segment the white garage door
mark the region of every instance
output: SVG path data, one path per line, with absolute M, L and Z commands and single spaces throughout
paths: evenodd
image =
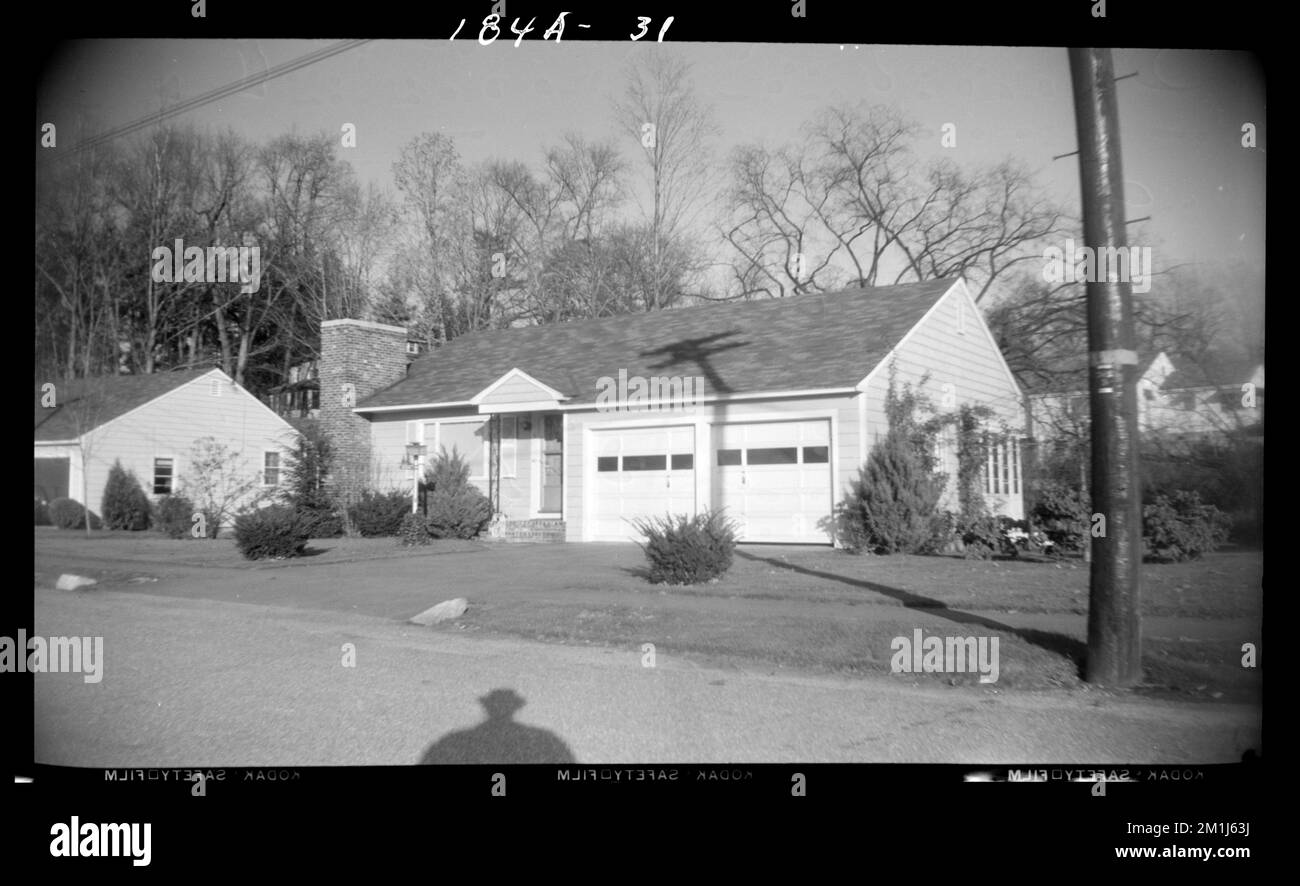
M 636 520 L 670 514 L 695 514 L 694 427 L 681 427 L 595 431 L 596 457 L 592 523 L 594 540 L 615 541 L 644 539 L 631 524 Z
M 719 425 L 713 426 L 712 495 L 714 508 L 726 507 L 725 514 L 740 523 L 740 540 L 751 542 L 826 543 L 831 541 L 832 489 L 830 463 L 830 420 L 795 422 L 773 422 Z

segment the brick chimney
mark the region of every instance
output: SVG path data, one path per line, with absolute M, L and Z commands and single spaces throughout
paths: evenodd
M 368 396 L 405 378 L 409 361 L 406 351 L 407 333 L 406 328 L 353 319 L 323 321 L 321 328 L 321 357 L 319 365 L 320 400 L 320 421 L 334 448 L 336 460 L 329 484 L 347 501 L 353 501 L 371 481 L 371 423 L 351 410 Z

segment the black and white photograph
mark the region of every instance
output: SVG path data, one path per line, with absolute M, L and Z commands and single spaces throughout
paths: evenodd
M 582 39 L 583 14 L 535 15 L 517 0 L 448 8 L 439 38 L 254 38 L 109 37 L 61 43 L 36 79 L 34 437 L 35 582 L 32 621 L 0 640 L 0 672 L 30 675 L 34 767 L 131 782 L 198 804 L 253 777 L 288 792 L 306 767 L 421 767 L 503 774 L 482 788 L 510 796 L 513 767 L 553 784 L 746 780 L 770 764 L 960 765 L 967 781 L 1075 781 L 1080 805 L 1149 778 L 1189 779 L 1262 759 L 1266 73 L 1255 54 L 1235 49 L 673 40 L 677 17 L 606 10 L 601 39 Z M 148 829 L 117 841 L 84 814 L 50 828 L 50 856 L 120 854 L 148 866 Z M 1249 815 L 1236 809 L 1209 847 L 1245 847 Z M 1110 842 L 1161 851 L 1178 836 L 1138 829 Z M 777 790 L 800 795 L 786 765 Z

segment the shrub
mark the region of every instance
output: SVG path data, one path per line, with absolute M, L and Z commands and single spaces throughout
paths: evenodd
M 234 528 L 236 543 L 243 556 L 248 559 L 274 559 L 300 556 L 305 548 L 309 537 L 300 516 L 291 509 L 283 506 L 273 506 L 265 508 L 247 511 L 236 518 Z
M 1003 527 L 999 518 L 991 516 L 978 516 L 961 520 L 958 525 L 957 532 L 963 544 L 963 555 L 969 559 L 990 559 L 993 555 L 1002 551 L 1004 547 Z
M 891 431 L 876 447 L 854 481 L 845 505 L 848 524 L 851 528 L 846 543 L 880 553 L 917 553 L 929 547 L 934 534 L 933 521 L 943 484 L 929 470 L 904 437 Z
M 49 503 L 48 510 L 51 522 L 60 529 L 84 529 L 86 525 L 86 510 L 81 503 L 66 497 L 59 497 Z M 100 519 L 92 512 L 90 516 L 90 524 L 92 529 L 98 529 L 102 526 Z
M 311 538 L 336 538 L 342 535 L 344 531 L 344 523 L 342 514 L 328 506 L 320 509 L 300 508 L 294 510 L 304 522 L 304 527 Z
M 398 491 L 378 492 L 367 489 L 349 511 L 352 523 L 357 532 L 364 537 L 392 537 L 398 535 L 404 517 L 412 511 L 410 494 Z
M 51 520 L 47 504 L 39 498 L 35 498 L 35 526 L 51 525 Z
M 925 554 L 938 554 L 947 552 L 954 547 L 954 543 L 958 536 L 957 530 L 960 520 L 960 516 L 952 511 L 936 511 L 929 520 L 930 531 L 928 539 L 918 552 Z
M 424 516 L 416 513 L 408 512 L 402 518 L 398 533 L 400 545 L 406 546 L 427 545 L 430 540 L 430 534 Z
M 1229 519 L 1215 506 L 1202 503 L 1199 493 L 1194 491 L 1178 491 L 1168 495 L 1161 495 L 1143 509 L 1143 536 L 1148 558 L 1163 562 L 1176 562 L 1198 558 L 1203 554 L 1214 550 L 1227 540 L 1231 527 Z
M 937 508 L 947 477 L 935 470 L 933 423 L 919 424 L 916 414 L 919 409 L 928 408 L 926 401 L 907 384 L 899 393 L 894 380 L 893 365 L 885 405 L 889 426 L 885 436 L 873 449 L 866 463 L 860 470 L 841 509 L 840 527 L 848 529 L 842 541 L 847 547 L 881 553 L 920 553 L 933 547 Z
M 1081 488 L 1058 482 L 1045 482 L 1039 487 L 1033 511 L 1034 522 L 1053 544 L 1054 550 L 1074 552 L 1081 551 L 1087 542 L 1090 529 L 1089 507 Z
M 155 510 L 155 527 L 170 538 L 177 539 L 189 537 L 194 525 L 193 516 L 195 509 L 193 502 L 182 494 L 173 494 L 160 497 Z
M 287 453 L 284 488 L 282 494 L 283 501 L 299 514 L 305 523 L 312 538 L 333 538 L 343 534 L 345 514 L 340 512 L 328 492 L 325 480 L 333 468 L 335 458 L 333 448 L 323 429 L 314 422 L 305 426 L 295 438 Z
M 147 529 L 150 523 L 152 506 L 135 474 L 126 470 L 117 459 L 109 472 L 103 495 L 101 513 L 108 529 L 138 531 Z
M 425 483 L 430 490 L 426 496 L 426 521 L 429 533 L 436 538 L 453 538 L 468 539 L 477 537 L 491 519 L 492 510 L 490 501 L 480 490 L 469 482 L 469 466 L 455 450 L 448 454 L 445 450 L 426 468 Z
M 724 518 L 721 511 L 706 511 L 691 517 L 685 515 L 667 516 L 637 521 L 633 524 L 648 540 L 641 545 L 650 564 L 649 581 L 656 584 L 694 584 L 706 582 L 721 576 L 731 567 L 736 541 L 736 526 L 734 521 Z

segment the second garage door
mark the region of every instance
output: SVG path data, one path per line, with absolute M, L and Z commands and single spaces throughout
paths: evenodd
M 713 426 L 712 491 L 713 507 L 726 507 L 726 514 L 740 523 L 740 540 L 750 542 L 796 543 L 829 543 L 831 539 L 832 486 L 830 464 L 830 420 L 725 424 Z

